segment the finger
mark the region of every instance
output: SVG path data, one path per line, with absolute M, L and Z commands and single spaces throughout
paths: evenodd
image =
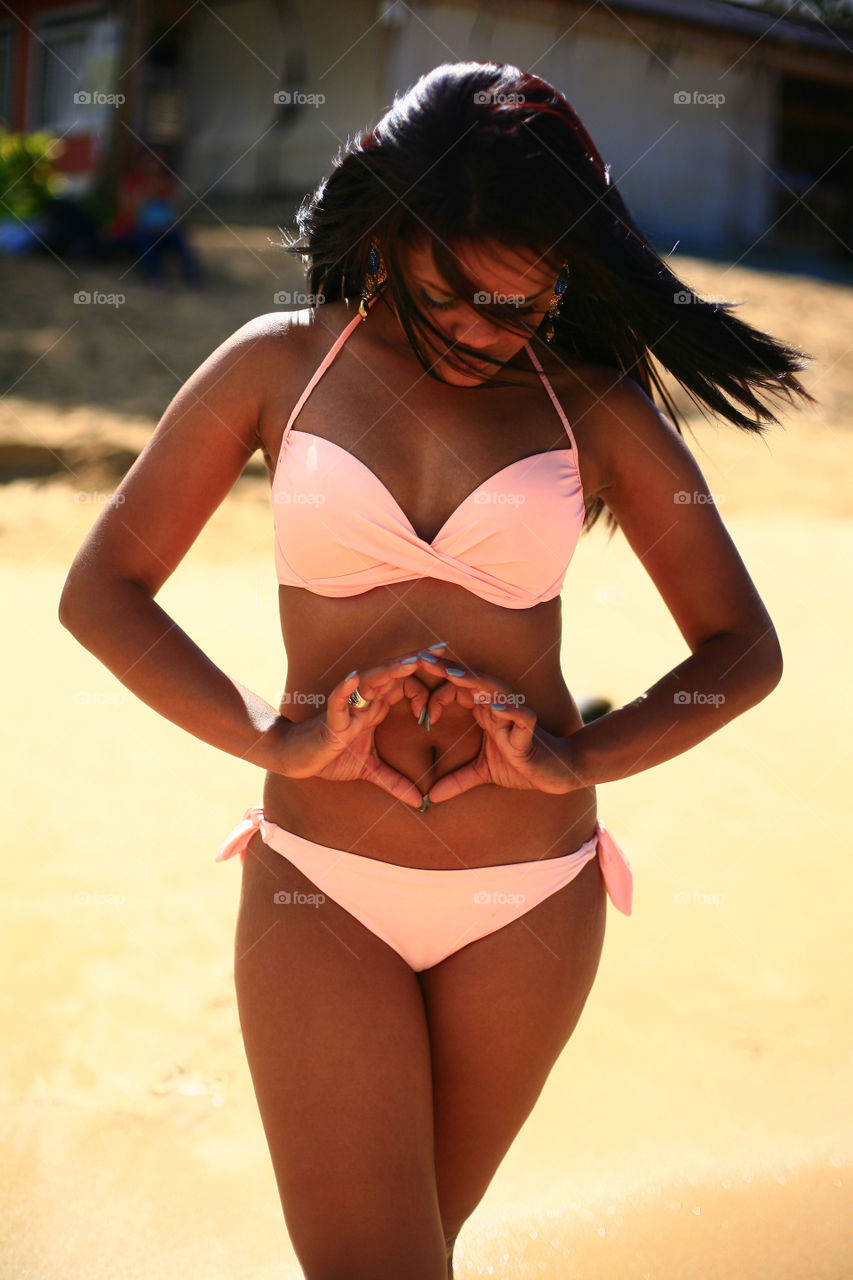
M 460 690 L 447 682 L 443 682 L 429 693 L 428 710 L 431 726 L 438 722 L 444 709 L 457 701 Z
M 402 692 L 409 700 L 413 716 L 419 719 L 427 705 L 430 693 L 429 689 L 416 675 L 408 674 L 402 683 Z
M 489 718 L 488 731 L 505 754 L 516 755 L 528 751 L 537 720 L 536 715 L 525 708 L 520 708 L 501 703 L 492 703 L 486 709 Z
M 440 642 L 421 651 L 415 648 L 385 662 L 366 669 L 362 672 L 362 683 L 372 687 L 376 685 L 381 685 L 389 680 L 399 679 L 417 670 L 421 659 L 421 653 L 434 653 L 440 657 L 446 649 L 446 642 Z
M 340 734 L 345 733 L 352 722 L 352 713 L 355 709 L 348 702 L 349 696 L 359 685 L 359 671 L 353 671 L 346 678 L 333 688 L 327 700 L 326 709 L 326 721 L 329 728 L 334 732 Z
M 398 773 L 375 754 L 365 762 L 364 769 L 367 779 L 410 807 L 417 808 L 421 806 L 423 798 L 419 790 L 411 780 Z
M 432 803 L 440 803 L 446 800 L 453 798 L 486 782 L 475 762 L 470 762 L 454 772 L 445 775 L 429 788 L 429 798 Z
M 457 689 L 470 691 L 472 698 L 477 694 L 481 695 L 478 700 L 487 701 L 489 696 L 499 695 L 512 696 L 514 691 L 507 683 L 488 673 L 450 662 L 442 664 L 441 674 Z

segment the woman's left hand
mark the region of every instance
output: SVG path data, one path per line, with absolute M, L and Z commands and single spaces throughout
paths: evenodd
M 470 709 L 483 734 L 479 753 L 475 759 L 439 779 L 429 790 L 429 801 L 435 805 L 486 783 L 515 789 L 534 789 L 553 794 L 564 794 L 585 786 L 571 767 L 571 739 L 556 737 L 537 724 L 537 717 L 504 682 L 486 673 L 452 663 L 428 663 L 421 660 L 422 669 L 447 681 L 433 690 L 428 703 L 431 725 L 439 720 L 444 708 L 453 702 Z

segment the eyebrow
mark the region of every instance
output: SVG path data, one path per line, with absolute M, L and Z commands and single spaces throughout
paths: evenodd
M 419 284 L 431 290 L 436 293 L 445 294 L 449 297 L 454 297 L 455 295 L 445 287 L 424 279 L 414 274 L 413 279 Z M 537 292 L 524 298 L 521 305 L 544 295 L 549 290 L 547 285 Z

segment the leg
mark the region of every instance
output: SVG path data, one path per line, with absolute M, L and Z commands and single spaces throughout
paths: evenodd
M 415 974 L 398 954 L 329 897 L 320 905 L 274 902 L 274 893 L 315 894 L 315 885 L 255 834 L 247 846 L 236 938 L 235 981 L 245 1048 L 290 1238 L 307 1280 L 445 1280 L 446 1264 L 433 1161 L 433 1104 L 429 1041 L 422 996 Z
M 594 857 L 572 881 L 516 921 L 462 948 L 434 967 L 419 974 L 426 1007 L 432 1051 L 435 1130 L 435 1165 L 440 1209 L 448 1254 L 448 1277 L 452 1278 L 452 1245 L 462 1225 L 477 1206 L 521 1126 L 530 1113 L 553 1066 L 577 1024 L 597 972 L 605 931 L 606 897 L 599 859 Z

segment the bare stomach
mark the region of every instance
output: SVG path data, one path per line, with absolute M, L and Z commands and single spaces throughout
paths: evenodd
M 362 670 L 440 640 L 449 641 L 446 657 L 498 677 L 524 698 L 545 731 L 565 737 L 582 727 L 582 718 L 559 669 L 560 623 L 559 599 L 525 611 L 510 611 L 476 601 L 468 593 L 436 583 L 434 597 L 427 580 L 416 584 L 405 596 L 406 606 L 379 601 L 385 588 L 339 601 L 312 596 L 298 588 L 280 588 L 282 623 L 288 654 L 288 678 L 280 709 L 290 720 L 301 721 L 316 715 L 324 697 L 353 668 Z M 485 784 L 420 812 L 400 802 L 373 783 L 294 779 L 267 772 L 263 799 L 266 818 L 308 840 L 402 866 L 453 869 L 558 857 L 572 852 L 591 836 L 597 819 L 594 786 L 558 796 Z M 437 780 L 478 756 L 482 733 L 469 710 L 452 703 L 428 732 L 414 717 L 407 699 L 400 701 L 375 730 L 378 755 L 426 793 Z M 442 683 L 439 677 L 418 675 L 430 689 Z

